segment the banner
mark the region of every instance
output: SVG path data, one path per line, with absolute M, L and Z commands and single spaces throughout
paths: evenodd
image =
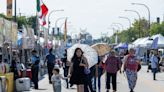
M 34 31 L 32 28 L 28 27 L 26 28 L 24 25 L 22 31 L 23 32 L 22 35 L 22 40 L 21 41 L 23 50 L 24 49 L 30 49 L 34 48 L 35 44 Z M 21 45 L 20 44 L 20 46 L 21 46 Z
M 12 0 L 7 0 L 7 16 L 8 18 L 12 18 Z
M 48 44 L 48 31 L 45 27 L 44 30 L 44 35 L 45 43 L 44 43 L 46 47 Z
M 11 42 L 12 33 L 11 29 L 12 31 L 12 22 L 4 19 L 4 31 L 3 29 L 4 33 L 5 39 L 4 37 L 5 41 L 6 42 Z
M 4 45 L 3 44 L 3 35 L 4 25 L 3 18 L 0 18 L 0 46 Z
M 29 38 L 27 39 L 29 39 L 27 43 L 29 44 L 27 44 L 28 48 L 34 48 L 35 42 L 34 34 L 34 30 L 33 29 L 28 27 L 27 30 L 27 34 Z
M 18 32 L 17 23 L 12 22 L 12 26 L 11 37 L 12 45 L 15 46 L 17 45 L 18 36 Z

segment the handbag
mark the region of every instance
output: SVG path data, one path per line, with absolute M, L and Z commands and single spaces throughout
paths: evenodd
M 87 67 L 84 68 L 84 73 L 87 75 L 91 73 L 90 69 Z
M 88 67 L 84 67 L 84 74 L 88 75 L 89 74 L 91 73 L 90 69 Z M 83 62 L 82 61 L 84 60 L 81 59 L 81 63 L 85 63 Z
M 137 72 L 141 70 L 141 64 L 138 64 Z

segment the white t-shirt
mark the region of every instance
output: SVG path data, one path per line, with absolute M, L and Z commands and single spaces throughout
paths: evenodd
M 51 80 L 55 87 L 56 86 L 60 86 L 61 84 L 61 75 L 59 74 L 57 75 L 52 75 Z

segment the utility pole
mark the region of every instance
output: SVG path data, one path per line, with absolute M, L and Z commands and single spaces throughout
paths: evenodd
M 17 0 L 15 0 L 15 10 L 14 14 L 15 12 L 14 21 L 17 22 L 17 17 L 16 19 L 17 15 L 16 16 L 17 9 L 16 11 L 17 4 Z
M 164 21 L 164 13 L 163 15 L 163 23 Z
M 19 14 L 20 18 L 22 13 L 20 11 L 20 7 L 19 10 Z

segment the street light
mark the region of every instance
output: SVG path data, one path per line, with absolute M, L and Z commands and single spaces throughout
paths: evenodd
M 123 28 L 121 29 L 124 30 L 124 26 L 120 23 L 112 23 L 112 25 L 119 25 Z
M 53 10 L 49 13 L 48 18 L 48 35 L 49 33 L 50 25 L 50 21 L 49 21 L 51 14 L 59 11 L 65 11 L 63 9 L 61 10 Z
M 139 13 L 140 12 L 138 12 L 134 10 L 125 10 L 125 12 L 130 11 L 128 12 L 133 12 L 137 14 L 139 18 L 139 23 L 138 21 L 139 25 L 139 39 L 141 36 L 141 26 L 140 28 L 141 17 Z
M 124 19 L 128 20 L 129 24 L 129 28 L 131 28 L 131 20 L 127 17 L 120 16 L 118 17 Z
M 118 42 L 118 37 L 117 32 L 119 31 L 112 26 L 108 27 L 110 28 L 106 28 L 111 30 L 112 28 L 113 32 L 113 36 L 115 36 L 115 41 L 116 45 Z
M 57 29 L 58 26 L 57 25 L 58 21 L 64 19 L 68 18 L 66 17 L 61 17 L 57 19 L 55 23 L 55 28 Z
M 111 24 L 111 27 L 117 27 L 118 29 L 117 30 L 117 34 L 119 30 L 120 31 L 121 28 L 117 25 Z
M 140 5 L 145 7 L 146 9 L 147 7 L 148 13 L 148 17 L 149 23 L 148 28 L 149 30 L 151 25 L 150 22 L 151 21 L 150 18 L 151 13 L 150 15 L 150 9 L 146 4 L 138 3 L 132 3 L 132 5 Z M 148 34 L 149 36 L 149 31 Z

